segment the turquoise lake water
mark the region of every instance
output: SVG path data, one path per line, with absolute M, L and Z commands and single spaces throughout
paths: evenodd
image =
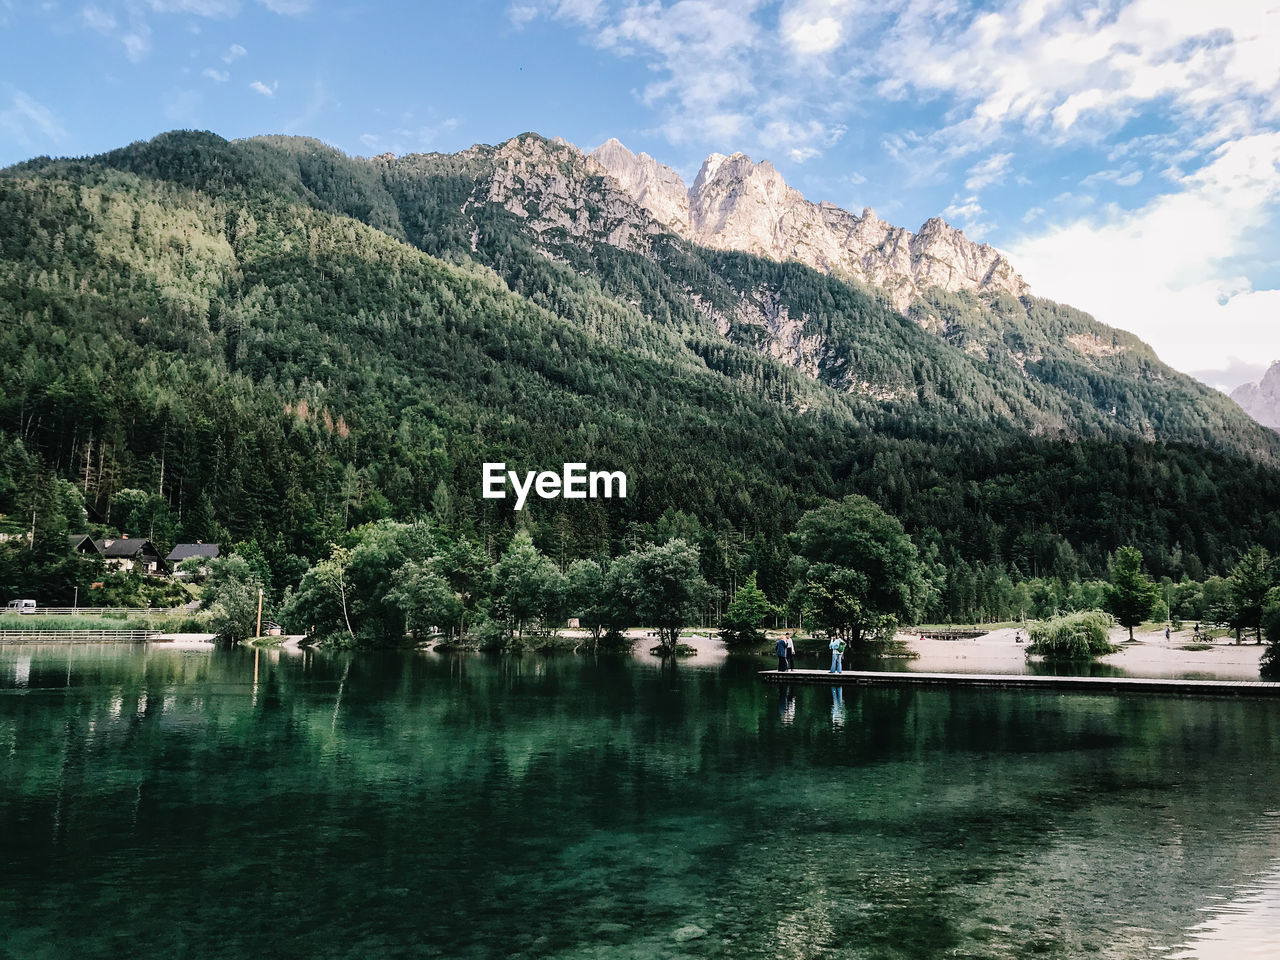
M 663 667 L 653 658 L 303 653 L 185 649 L 156 645 L 0 646 L 0 956 L 28 958 L 735 957 L 947 958 L 1052 957 L 1276 958 L 1280 949 L 1280 702 L 1085 695 L 1027 691 L 781 687 L 758 682 L 755 659 Z

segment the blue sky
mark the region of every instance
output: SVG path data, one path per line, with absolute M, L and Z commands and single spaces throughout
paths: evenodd
M 858 210 L 870 204 L 882 218 L 912 228 L 936 214 L 1008 252 L 1035 292 L 1074 304 L 1145 338 L 1173 365 L 1230 386 L 1280 358 L 1280 20 L 1280 6 L 1259 0 L 1062 3 L 1040 0 L 970 3 L 959 0 L 679 0 L 510 0 L 500 3 L 342 4 L 311 0 L 0 0 L 0 166 L 40 154 L 91 154 L 177 127 L 207 128 L 230 138 L 280 132 L 311 135 L 355 154 L 451 151 L 533 130 L 591 148 L 611 135 L 670 164 L 691 180 L 706 153 L 740 151 L 772 161 L 805 196 Z

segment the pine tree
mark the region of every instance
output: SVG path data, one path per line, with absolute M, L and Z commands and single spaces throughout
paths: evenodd
M 1149 617 L 1159 597 L 1159 588 L 1142 571 L 1142 553 L 1130 545 L 1118 550 L 1114 566 L 1111 585 L 1108 591 L 1107 608 L 1121 625 L 1129 628 L 1129 641 L 1134 641 L 1133 628 Z
M 1242 630 L 1254 629 L 1256 643 L 1262 644 L 1262 615 L 1269 591 L 1280 582 L 1280 566 L 1264 547 L 1255 546 L 1241 556 L 1228 577 L 1228 590 L 1235 621 Z
M 764 634 L 760 629 L 766 618 L 776 610 L 757 585 L 757 574 L 754 570 L 744 585 L 738 589 L 721 620 L 720 636 L 729 646 L 746 646 L 764 641 Z

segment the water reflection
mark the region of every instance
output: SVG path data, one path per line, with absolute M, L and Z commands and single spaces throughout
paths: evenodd
M 796 699 L 790 684 L 781 684 L 779 688 L 778 716 L 783 724 L 790 724 L 794 722 L 796 713 Z
M 838 728 L 844 726 L 845 720 L 844 690 L 842 686 L 831 686 L 831 693 L 832 702 L 831 707 L 831 720 L 834 727 Z
M 1273 960 L 1280 952 L 1280 860 L 1257 881 L 1223 897 L 1214 897 L 1218 902 L 1203 909 L 1212 915 L 1190 928 L 1188 942 L 1169 956 L 1171 960 Z
M 657 658 L 345 654 L 67 647 L 0 650 L 0 937 L 10 956 L 114 958 L 125 944 L 136 957 L 525 957 L 776 956 L 1132 958 L 1169 950 L 1189 959 L 1273 955 L 1280 888 L 1280 819 L 1258 816 L 1275 808 L 1280 706 L 1270 702 L 759 683 L 755 661 L 664 665 Z

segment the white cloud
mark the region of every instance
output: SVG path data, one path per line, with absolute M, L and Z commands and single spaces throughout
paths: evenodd
M 971 196 L 963 199 L 957 198 L 941 213 L 946 219 L 969 219 L 981 215 L 984 211 L 976 197 Z
M 219 70 L 210 67 L 203 70 L 202 75 L 211 80 L 217 83 L 225 83 L 229 81 L 230 77 L 229 71 Z
M 272 12 L 279 15 L 296 16 L 308 11 L 311 6 L 310 0 L 257 0 L 260 4 Z
M 965 183 L 965 189 L 971 191 L 978 191 L 990 185 L 1003 181 L 1013 157 L 1013 153 L 1001 153 L 992 155 L 970 168 Z
M 1133 332 L 1152 344 L 1166 361 L 1181 369 L 1224 367 L 1232 357 L 1255 357 L 1261 344 L 1276 344 L 1276 317 L 1280 315 L 1280 289 L 1257 289 L 1239 272 L 1238 263 L 1253 252 L 1254 237 L 1273 220 L 1280 205 L 1280 132 L 1268 132 L 1238 139 L 1217 148 L 1208 164 L 1179 180 L 1179 190 L 1156 197 L 1135 211 L 1108 208 L 1101 217 L 1078 219 L 1008 244 L 1010 255 L 1037 294 L 1069 302 L 1096 315 L 1101 321 Z
M 249 84 L 250 89 L 267 98 L 274 98 L 278 88 L 278 81 L 275 81 L 269 86 L 258 79 Z
M 784 34 L 793 51 L 798 54 L 818 54 L 828 52 L 838 46 L 841 36 L 841 23 L 833 17 L 824 17 L 814 21 L 793 22 L 784 26 Z
M 520 28 L 530 22 L 537 17 L 540 12 L 538 6 L 528 5 L 512 5 L 508 10 L 508 17 L 514 26 Z
M 134 63 L 138 63 L 146 57 L 151 47 L 151 29 L 144 23 L 136 24 L 132 31 L 121 38 L 128 59 Z
M 1096 172 L 1087 176 L 1080 181 L 1081 187 L 1091 187 L 1101 183 L 1109 182 L 1122 187 L 1134 186 L 1144 178 L 1141 170 L 1136 170 L 1125 171 L 1117 169 L 1109 169 Z
M 822 87 L 831 80 L 831 73 L 815 64 L 815 57 L 835 54 L 845 34 L 842 20 L 851 4 L 845 0 L 806 0 L 786 6 L 776 25 L 769 22 L 772 7 L 761 0 L 679 0 L 673 3 L 646 1 L 593 6 L 590 39 L 596 46 L 620 56 L 641 58 L 650 65 L 656 77 L 638 92 L 639 100 L 660 115 L 659 129 L 672 143 L 697 143 L 719 149 L 789 157 L 797 163 L 818 156 L 842 137 L 846 127 L 836 116 L 836 97 Z
M 160 13 L 185 13 L 210 18 L 229 18 L 239 13 L 239 3 L 235 0 L 149 0 L 148 5 L 153 12 Z
M 58 144 L 66 138 L 67 133 L 50 109 L 21 90 L 10 88 L 9 106 L 0 111 L 0 129 L 24 147 L 35 147 Z
M 116 7 L 122 7 L 128 23 L 127 29 L 119 38 L 124 47 L 127 58 L 134 63 L 141 62 L 150 53 L 152 32 L 150 21 L 154 16 L 181 14 L 211 19 L 233 19 L 242 12 L 241 0 L 126 0 Z M 82 26 L 107 36 L 115 36 L 119 25 L 115 14 L 99 6 L 89 5 L 80 9 L 79 20 Z M 256 0 L 260 5 L 279 15 L 291 16 L 303 14 L 311 8 L 311 0 Z M 234 43 L 221 57 L 229 64 L 245 54 L 245 48 Z M 188 23 L 185 27 L 190 34 L 198 35 L 202 32 L 198 24 Z
M 812 120 L 798 123 L 785 120 L 775 120 L 766 124 L 758 133 L 759 141 L 767 148 L 787 149 L 791 153 L 803 153 L 806 159 L 817 156 L 822 152 L 817 147 L 828 148 L 835 145 L 844 135 L 846 131 L 843 125 L 828 125 L 818 120 Z
M 602 0 L 560 0 L 556 10 L 556 17 L 586 24 L 596 23 L 602 15 Z
M 990 230 L 992 225 L 981 220 L 986 213 L 977 196 L 972 195 L 965 198 L 955 198 L 942 212 L 943 219 L 957 226 L 972 238 L 977 238 Z
M 829 53 L 837 48 L 846 37 L 844 20 L 854 5 L 848 0 L 801 0 L 787 4 L 779 19 L 782 37 L 792 53 L 802 57 L 811 57 Z
M 1201 133 L 1225 103 L 1258 115 L 1276 116 L 1275 95 L 1280 86 L 1274 52 L 1280 45 L 1280 6 L 1249 0 L 1222 0 L 1212 3 L 1138 0 L 1113 8 L 1053 4 L 1038 0 L 1013 0 L 967 21 L 940 13 L 926 0 L 908 0 L 882 52 L 891 70 L 884 89 L 903 94 L 912 89 L 919 95 L 945 94 L 958 98 L 977 125 L 968 131 L 978 143 L 989 142 L 1008 126 L 1024 126 L 1051 139 L 1092 138 L 1123 123 L 1139 105 L 1166 100 L 1200 124 Z
M 108 36 L 116 28 L 117 22 L 113 14 L 94 6 L 82 8 L 80 15 L 81 23 L 87 28 Z

